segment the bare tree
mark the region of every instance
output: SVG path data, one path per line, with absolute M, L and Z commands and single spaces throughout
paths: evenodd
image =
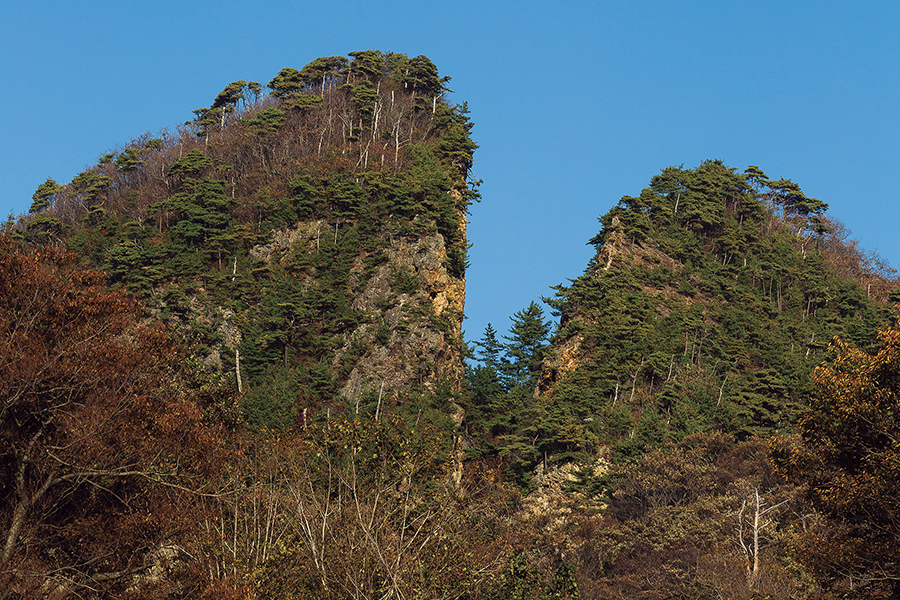
M 789 501 L 785 500 L 773 505 L 767 505 L 765 500 L 761 499 L 758 487 L 755 486 L 744 495 L 741 507 L 737 514 L 737 523 L 735 530 L 738 538 L 736 542 L 743 552 L 746 558 L 746 572 L 748 585 L 751 589 L 757 586 L 760 574 L 760 553 L 766 542 L 766 537 L 761 533 L 775 521 L 765 517 Z

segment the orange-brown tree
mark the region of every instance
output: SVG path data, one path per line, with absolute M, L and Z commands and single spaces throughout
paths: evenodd
M 192 495 L 181 493 L 192 484 L 189 478 L 206 459 L 213 436 L 203 432 L 201 412 L 177 387 L 169 361 L 178 354 L 162 328 L 142 322 L 138 305 L 127 296 L 107 290 L 102 274 L 76 268 L 74 256 L 48 248 L 25 254 L 6 238 L 0 238 L 0 409 L 0 591 L 0 599 L 9 593 L 30 594 L 37 590 L 62 596 L 77 590 L 111 591 L 132 585 L 143 567 L 144 556 L 185 524 Z
M 776 462 L 809 484 L 809 498 L 824 518 L 803 536 L 800 550 L 805 562 L 827 586 L 848 592 L 855 597 L 900 597 L 900 324 L 899 320 L 878 332 L 878 351 L 870 353 L 839 340 L 832 344 L 834 359 L 816 369 L 814 376 L 817 391 L 810 403 L 810 409 L 800 423 L 800 444 L 791 446 L 783 442 L 775 447 Z

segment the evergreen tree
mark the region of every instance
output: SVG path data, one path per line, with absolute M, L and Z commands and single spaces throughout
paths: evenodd
M 56 181 L 49 177 L 46 181 L 40 185 L 32 196 L 33 202 L 28 213 L 33 214 L 42 211 L 52 206 L 54 200 L 61 187 Z
M 74 178 L 71 183 L 72 190 L 78 195 L 85 206 L 90 206 L 94 204 L 101 192 L 105 191 L 111 183 L 111 178 L 105 175 L 100 175 L 97 171 L 89 169 L 81 173 Z
M 296 95 L 303 91 L 306 87 L 308 80 L 302 76 L 300 71 L 289 67 L 281 70 L 278 75 L 269 82 L 267 86 L 272 92 L 272 96 L 277 98 L 286 99 Z
M 481 339 L 474 344 L 479 348 L 476 352 L 484 366 L 496 369 L 498 369 L 501 363 L 501 354 L 503 350 L 503 345 L 497 340 L 496 331 L 489 322 Z
M 506 359 L 501 369 L 510 387 L 517 386 L 528 388 L 532 388 L 536 385 L 542 362 L 549 348 L 550 321 L 544 321 L 543 309 L 532 301 L 528 307 L 516 313 L 510 318 L 513 324 L 509 331 L 510 335 L 502 337 L 509 342 L 504 345 Z
M 212 104 L 212 108 L 216 108 L 231 107 L 232 112 L 236 107 L 238 102 L 245 99 L 244 94 L 248 84 L 243 80 L 238 80 L 230 84 L 221 92 L 217 96 Z
M 305 82 L 308 87 L 318 86 L 323 92 L 330 79 L 336 77 L 340 72 L 346 68 L 349 62 L 345 57 L 335 56 L 329 57 L 320 57 L 316 59 L 302 68 L 299 73 L 301 80 Z
M 114 162 L 119 172 L 132 172 L 137 170 L 144 161 L 141 157 L 142 149 L 134 147 L 131 147 L 126 149 L 116 157 Z

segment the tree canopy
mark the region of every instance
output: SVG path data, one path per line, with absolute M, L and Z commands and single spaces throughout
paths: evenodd
M 776 460 L 786 472 L 809 486 L 808 495 L 814 507 L 822 512 L 825 520 L 803 534 L 801 552 L 818 577 L 828 586 L 861 597 L 864 593 L 876 599 L 886 593 L 896 596 L 900 590 L 900 462 L 900 324 L 900 319 L 878 331 L 878 350 L 867 351 L 836 338 L 832 345 L 833 358 L 816 369 L 814 379 L 816 386 L 809 408 L 799 423 L 799 444 L 793 447 L 788 439 L 775 447 Z
M 174 490 L 195 486 L 191 479 L 215 460 L 214 435 L 204 425 L 200 409 L 168 380 L 178 354 L 161 325 L 140 322 L 137 303 L 124 295 L 105 288 L 103 274 L 78 268 L 73 254 L 49 250 L 22 255 L 6 237 L 0 239 L 0 376 L 4 383 L 0 396 L 0 532 L 0 588 L 28 596 L 54 580 L 60 590 L 121 592 L 131 583 L 130 570 L 149 545 L 160 543 L 185 525 L 191 500 Z

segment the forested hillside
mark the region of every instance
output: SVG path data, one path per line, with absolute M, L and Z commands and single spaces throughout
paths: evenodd
M 466 209 L 478 195 L 467 179 L 474 149 L 465 107 L 449 107 L 443 100 L 446 81 L 427 58 L 367 51 L 344 57 L 321 57 L 300 70 L 285 68 L 268 83 L 266 97 L 259 82 L 233 81 L 176 134 L 136 139 L 62 186 L 49 179 L 37 190 L 30 214 L 13 233 L 30 244 L 63 245 L 77 254 L 84 265 L 105 271 L 112 285 L 138 295 L 157 316 L 193 341 L 195 358 L 216 370 L 238 372 L 246 384 L 245 409 L 257 425 L 290 425 L 302 408 L 316 410 L 339 395 L 354 399 L 371 392 L 388 398 L 416 383 L 430 388 L 445 380 L 458 392 L 462 378 L 460 341 L 466 256 Z M 391 354 L 413 355 L 409 365 L 398 364 Z
M 10 524 L 1 569 L 19 591 L 57 586 L 60 592 L 117 594 L 136 586 L 150 555 L 172 545 L 215 580 L 231 575 L 237 581 L 263 567 L 266 558 L 301 543 L 286 531 L 289 488 L 260 490 L 254 480 L 273 486 L 278 479 L 256 472 L 270 464 L 272 436 L 289 436 L 276 450 L 286 458 L 310 444 L 319 428 L 324 448 L 337 430 L 340 449 L 364 427 L 380 443 L 404 444 L 436 427 L 448 431 L 460 419 L 464 348 L 461 333 L 465 293 L 467 207 L 479 197 L 470 173 L 474 150 L 466 108 L 445 102 L 448 81 L 427 58 L 364 50 L 345 57 L 321 57 L 301 69 L 284 68 L 265 85 L 251 81 L 233 81 L 177 131 L 138 137 L 64 184 L 48 179 L 37 188 L 29 214 L 8 225 L 4 255 L 21 271 L 47 272 L 47 304 L 10 280 L 9 307 L 8 369 L 14 374 L 36 331 L 51 331 L 47 352 L 66 374 L 56 388 L 54 375 L 40 372 L 6 393 L 3 411 L 3 480 L 18 482 L 3 489 L 5 516 Z M 112 443 L 109 468 L 90 462 L 95 453 L 60 454 L 58 448 L 84 439 L 87 415 L 69 409 L 91 393 L 118 405 L 95 408 L 101 419 L 145 420 L 139 408 L 158 394 L 175 395 L 206 433 L 229 458 L 213 478 L 184 481 L 186 465 L 173 455 L 174 472 L 161 468 L 151 454 L 130 454 L 128 442 L 94 433 L 98 444 Z M 54 537 L 119 511 L 140 511 L 110 480 L 182 490 L 194 505 L 194 525 L 174 534 L 166 526 L 140 531 L 131 547 L 102 560 L 78 542 L 65 554 Z M 140 355 L 140 338 L 130 328 L 163 325 L 173 346 L 160 355 L 165 386 L 135 374 L 135 393 L 115 382 L 115 361 L 95 363 L 109 379 L 82 378 L 80 366 L 62 366 L 76 350 L 69 341 L 95 327 L 99 346 L 132 337 Z M 90 305 L 90 294 L 107 294 L 130 307 L 109 315 L 88 311 L 78 329 L 54 333 L 57 327 L 71 327 L 54 303 L 56 285 L 80 300 L 71 309 Z M 243 517 L 267 493 L 269 532 L 260 540 Z M 100 498 L 81 519 L 62 508 L 81 493 Z M 154 448 L 160 431 L 142 431 L 136 438 Z M 452 438 L 434 440 L 445 465 Z M 147 522 L 174 505 L 146 507 Z M 117 292 L 95 290 L 104 277 Z M 95 532 L 112 542 L 116 527 Z M 21 422 L 21 411 L 30 412 L 32 421 Z M 331 587 L 327 576 L 317 585 Z
M 891 306 L 898 298 L 894 271 L 847 239 L 843 226 L 826 217 L 827 203 L 806 196 L 790 179 L 772 179 L 754 165 L 742 173 L 717 161 L 708 161 L 693 169 L 665 167 L 637 197 L 627 196 L 600 219 L 601 230 L 590 242 L 597 250 L 582 276 L 558 287 L 546 303 L 561 321 L 553 333 L 541 307 L 533 303 L 513 316 L 509 334 L 501 339 L 490 325 L 475 348 L 479 363 L 468 373 L 472 397 L 467 430 L 476 453 L 503 457 L 510 477 L 526 488 L 547 486 L 547 472 L 565 472 L 570 492 L 581 494 L 581 506 L 547 529 L 575 555 L 582 592 L 603 598 L 750 597 L 754 591 L 776 597 L 819 597 L 811 564 L 824 571 L 828 585 L 855 585 L 859 595 L 871 586 L 892 588 L 894 575 L 878 574 L 874 554 L 851 546 L 824 525 L 829 511 L 817 512 L 833 493 L 804 485 L 812 473 L 805 444 L 819 448 L 853 441 L 817 439 L 826 427 L 817 413 L 843 395 L 846 382 L 812 374 L 819 363 L 834 359 L 833 339 L 844 340 L 837 353 L 876 351 L 882 344 L 875 332 L 894 319 Z M 889 506 L 891 477 L 878 483 L 880 466 L 854 483 Z M 896 426 L 871 417 L 882 438 L 861 453 L 890 449 Z M 890 533 L 868 534 L 858 543 L 896 543 L 898 530 L 888 526 Z M 858 511 L 840 503 L 844 517 L 866 520 Z M 830 465 L 812 478 L 827 489 Z M 769 444 L 777 448 L 778 462 L 771 458 Z M 791 441 L 799 429 L 805 441 Z
M 835 336 L 868 348 L 873 343 L 876 329 L 890 320 L 891 273 L 866 258 L 842 236 L 842 227 L 826 219 L 826 203 L 806 196 L 791 180 L 771 180 L 755 166 L 742 174 L 718 161 L 707 161 L 695 169 L 665 168 L 638 197 L 626 196 L 601 219 L 602 230 L 590 241 L 598 250 L 582 276 L 558 288 L 547 304 L 560 315 L 560 328 L 553 334 L 552 349 L 538 349 L 544 356 L 527 366 L 537 379 L 542 410 L 533 417 L 544 425 L 531 444 L 537 454 L 562 452 L 612 443 L 620 460 L 634 455 L 645 447 L 700 431 L 722 431 L 743 439 L 789 431 L 801 412 L 811 391 L 810 374 Z
M 668 167 L 601 217 L 595 255 L 581 276 L 552 289 L 543 301 L 560 325 L 527 298 L 505 334 L 489 326 L 473 349 L 463 342 L 468 209 L 480 197 L 471 173 L 475 149 L 466 107 L 447 103 L 448 81 L 427 57 L 364 50 L 279 71 L 268 83 L 234 81 L 176 131 L 144 135 L 107 154 L 67 184 L 48 179 L 37 187 L 29 214 L 7 224 L 0 243 L 0 523 L 0 598 L 248 598 L 792 598 L 889 597 L 900 589 L 897 460 L 898 357 L 895 273 L 873 255 L 863 254 L 819 201 L 788 179 L 771 178 L 755 165 L 740 171 L 713 159 L 694 168 Z

